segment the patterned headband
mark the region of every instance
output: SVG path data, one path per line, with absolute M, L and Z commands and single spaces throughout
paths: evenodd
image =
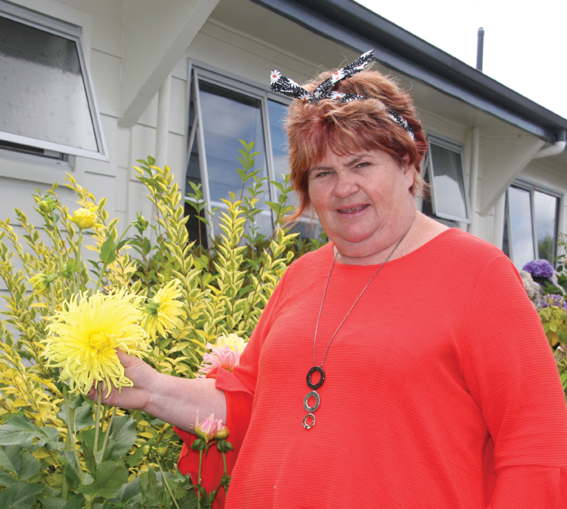
M 306 90 L 298 84 L 284 75 L 279 71 L 272 69 L 271 74 L 271 90 L 295 98 L 315 104 L 324 99 L 336 100 L 343 103 L 347 103 L 356 100 L 366 100 L 366 97 L 354 94 L 343 93 L 331 90 L 337 83 L 354 75 L 363 70 L 373 59 L 373 50 L 366 52 L 352 63 L 340 69 L 316 87 L 312 93 Z M 386 114 L 409 134 L 412 139 L 415 139 L 414 133 L 405 118 L 392 110 L 388 109 Z

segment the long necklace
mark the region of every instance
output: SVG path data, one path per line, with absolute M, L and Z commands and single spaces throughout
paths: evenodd
M 323 366 L 331 345 L 338 332 L 353 310 L 356 305 L 372 282 L 384 266 L 407 235 L 413 224 L 413 218 L 410 226 L 391 251 L 384 261 L 378 268 L 359 295 L 333 334 L 327 347 L 322 361 L 320 365 L 316 365 L 316 348 L 317 334 L 323 307 L 331 276 L 338 253 L 335 254 L 327 280 L 316 325 L 314 340 L 314 350 L 313 367 L 308 371 L 306 379 L 307 385 L 311 390 L 304 398 L 303 406 L 308 413 L 303 420 L 303 428 L 310 429 L 315 425 L 316 421 L 314 413 L 319 407 L 321 403 L 321 398 L 317 391 L 323 384 L 325 380 L 325 374 Z M 319 373 L 319 380 L 315 383 L 312 378 L 315 373 Z M 313 405 L 309 405 L 309 401 L 312 397 L 315 400 Z

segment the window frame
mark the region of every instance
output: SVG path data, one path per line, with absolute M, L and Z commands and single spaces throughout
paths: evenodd
M 289 106 L 292 100 L 273 92 L 267 87 L 258 84 L 252 81 L 203 63 L 192 60 L 188 64 L 187 109 L 187 148 L 185 158 L 185 171 L 187 171 L 194 143 L 198 143 L 199 168 L 203 198 L 206 203 L 208 215 L 211 215 L 213 206 L 210 197 L 210 187 L 206 156 L 205 139 L 201 112 L 200 93 L 199 83 L 201 80 L 213 85 L 242 94 L 260 101 L 260 110 L 261 114 L 266 165 L 266 172 L 269 180 L 277 180 L 274 171 L 275 167 L 270 129 L 268 106 L 268 101 L 271 100 Z M 195 113 L 193 125 L 189 125 L 189 110 L 192 101 Z M 277 195 L 277 188 L 270 182 L 268 186 L 271 199 Z M 207 237 L 211 237 L 210 226 L 206 224 Z M 188 190 L 184 188 L 184 195 L 186 199 Z M 273 225 L 273 212 L 269 209 L 271 216 Z
M 427 175 L 427 179 L 430 189 L 431 204 L 434 217 L 453 223 L 462 223 L 469 224 L 472 222 L 471 217 L 471 210 L 469 190 L 469 184 L 466 173 L 464 163 L 464 146 L 458 143 L 446 139 L 434 134 L 428 134 L 427 138 L 428 142 L 428 148 L 424 164 L 424 175 Z M 438 210 L 438 203 L 439 199 L 436 195 L 435 185 L 434 184 L 435 172 L 431 148 L 432 144 L 459 154 L 460 159 L 464 194 L 466 217 L 446 213 Z
M 508 256 L 515 264 L 513 248 L 513 241 L 509 208 L 508 190 L 513 187 L 526 191 L 530 193 L 530 215 L 532 231 L 533 251 L 533 259 L 537 259 L 539 256 L 537 233 L 534 195 L 536 191 L 553 197 L 558 199 L 556 213 L 556 222 L 554 236 L 553 260 L 558 256 L 558 245 L 557 243 L 559 234 L 562 230 L 562 216 L 561 212 L 563 208 L 564 194 L 548 187 L 534 183 L 526 179 L 518 178 L 506 189 L 504 219 L 508 237 Z M 554 261 L 551 265 L 555 265 Z
M 83 32 L 81 27 L 23 7 L 0 0 L 0 16 L 16 22 L 73 41 L 76 47 L 91 120 L 98 151 L 93 151 L 21 135 L 11 133 L 0 130 L 0 141 L 18 144 L 53 152 L 89 158 L 108 162 L 109 160 L 107 148 L 103 133 L 101 120 L 95 96 L 93 83 L 85 55 L 83 39 Z

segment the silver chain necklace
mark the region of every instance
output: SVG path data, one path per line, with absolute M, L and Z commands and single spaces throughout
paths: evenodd
M 321 398 L 317 391 L 323 384 L 325 380 L 325 374 L 323 366 L 332 343 L 337 334 L 369 286 L 388 261 L 409 232 L 415 218 L 415 215 L 409 227 L 377 270 L 363 289 L 339 325 L 333 334 L 327 347 L 322 361 L 319 367 L 316 363 L 316 348 L 317 334 L 324 303 L 332 273 L 338 253 L 335 254 L 326 283 L 315 330 L 314 341 L 314 348 L 313 367 L 308 371 L 306 379 L 307 385 L 311 390 L 304 398 L 303 406 L 308 413 L 303 420 L 303 428 L 310 429 L 315 425 L 316 421 L 314 413 L 319 407 L 321 403 Z M 312 377 L 316 372 L 320 375 L 319 381 L 313 382 Z M 310 398 L 314 398 L 315 402 L 311 407 L 309 404 Z

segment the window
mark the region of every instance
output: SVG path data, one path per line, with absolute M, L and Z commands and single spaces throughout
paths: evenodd
M 212 70 L 193 65 L 191 72 L 188 150 L 185 192 L 191 192 L 190 182 L 202 185 L 203 194 L 210 211 L 216 208 L 221 211 L 227 207 L 221 200 L 229 198 L 229 193 L 233 192 L 238 200 L 244 190 L 241 179 L 235 168 L 240 167 L 237 157 L 242 146 L 239 140 L 255 143 L 254 151 L 261 152 L 255 158 L 254 170 L 260 169 L 259 178 L 267 176 L 272 180 L 283 182 L 288 168 L 284 120 L 290 101 L 263 88 L 239 79 L 231 79 Z M 277 188 L 265 182 L 260 199 L 261 212 L 256 218 L 256 225 L 264 235 L 271 235 L 273 228 L 273 218 L 271 209 L 263 201 L 277 201 Z M 187 212 L 191 217 L 188 224 L 191 238 L 196 240 L 200 237 L 202 241 L 210 235 L 221 234 L 218 223 L 218 212 L 214 215 L 212 227 L 213 231 L 204 232 L 201 225 L 193 215 L 192 209 L 188 207 Z M 319 234 L 320 227 L 313 232 L 303 224 L 298 230 L 303 234 Z
M 107 160 L 99 118 L 82 48 L 81 28 L 0 0 L 0 147 L 8 149 L 50 156 L 55 152 Z M 32 151 L 24 147 L 33 147 Z
M 519 269 L 535 258 L 546 259 L 553 264 L 556 256 L 556 245 L 561 196 L 554 192 L 523 181 L 517 181 L 506 191 L 506 216 L 503 243 L 503 250 Z
M 462 147 L 437 137 L 429 136 L 429 150 L 426 158 L 424 175 L 431 188 L 431 202 L 423 201 L 423 212 L 438 219 L 445 223 L 453 225 L 457 222 L 470 223 L 470 207 L 462 160 Z

